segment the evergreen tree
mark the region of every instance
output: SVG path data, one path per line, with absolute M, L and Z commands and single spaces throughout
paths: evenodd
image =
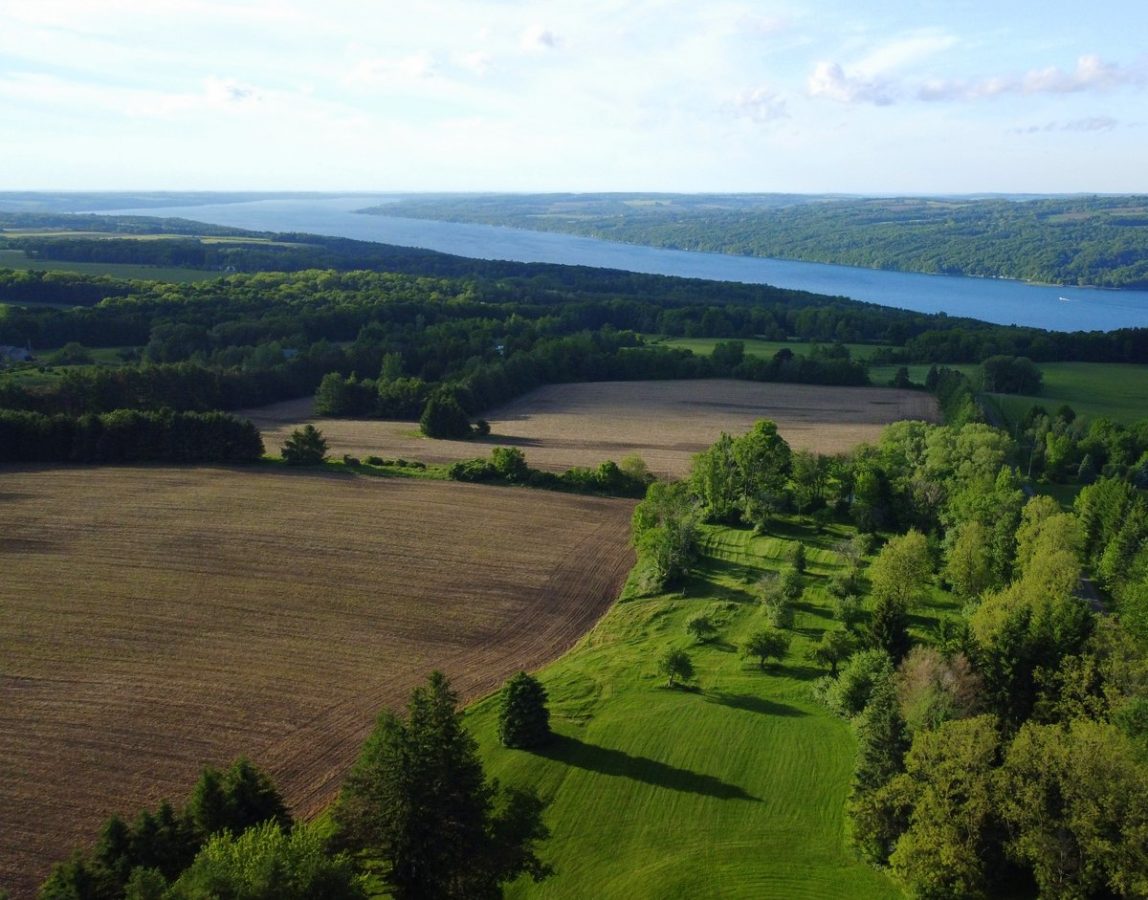
M 504 685 L 500 699 L 499 722 L 499 737 L 506 747 L 527 749 L 545 745 L 551 738 L 546 690 L 538 680 L 524 672 L 519 672 Z
M 281 451 L 282 457 L 288 464 L 304 466 L 321 464 L 327 456 L 327 443 L 321 432 L 313 425 L 308 423 L 301 429 L 296 429 L 283 445 Z
M 388 711 L 382 714 L 345 783 L 333 814 L 345 844 L 353 849 L 368 849 L 387 862 L 386 880 L 399 900 L 418 898 L 462 898 L 498 896 L 499 885 L 527 872 L 538 882 L 551 872 L 535 854 L 535 845 L 549 835 L 541 820 L 542 804 L 527 791 L 503 792 L 485 779 L 475 740 L 464 730 L 456 696 L 444 675 L 435 671 L 427 684 L 413 691 L 405 720 Z
M 471 429 L 467 415 L 453 395 L 442 391 L 432 395 L 427 402 L 420 420 L 420 429 L 424 435 L 432 438 L 447 439 L 459 439 L 471 436 Z
M 909 652 L 911 640 L 908 630 L 908 616 L 902 604 L 894 598 L 886 597 L 877 600 L 869 627 L 869 646 L 884 651 L 894 662 L 898 662 Z

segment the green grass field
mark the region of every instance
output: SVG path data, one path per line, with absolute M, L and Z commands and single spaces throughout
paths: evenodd
M 1131 423 L 1148 418 L 1148 364 L 1062 362 L 1037 364 L 1044 376 L 1044 390 L 1040 396 L 993 394 L 1004 415 L 1015 423 L 1036 403 L 1052 412 L 1063 404 L 1068 404 L 1081 416 L 1090 418 L 1104 416 L 1123 423 Z M 807 354 L 812 345 L 800 342 L 783 342 L 750 339 L 742 341 L 748 356 L 770 357 L 786 346 L 797 354 Z M 710 355 L 718 338 L 668 338 L 659 342 L 664 346 L 686 348 L 700 355 Z M 878 386 L 890 383 L 899 366 L 873 366 L 869 371 L 871 383 Z M 926 364 L 912 364 L 907 366 L 911 382 L 923 384 L 930 366 Z M 876 351 L 877 346 L 865 344 L 846 344 L 855 359 L 866 359 Z M 981 368 L 975 364 L 945 364 L 950 368 L 963 372 L 975 381 Z
M 840 564 L 831 547 L 849 533 L 842 528 L 818 535 L 795 524 L 777 538 L 726 528 L 705 528 L 705 557 L 683 593 L 621 601 L 571 653 L 538 674 L 548 690 L 557 742 L 539 753 L 503 749 L 496 739 L 497 699 L 488 698 L 468 710 L 468 725 L 479 738 L 488 772 L 507 783 L 531 784 L 552 802 L 546 817 L 553 834 L 543 853 L 558 873 L 540 886 L 522 880 L 509 888 L 507 897 L 582 898 L 699 897 L 792 898 L 814 897 L 891 898 L 903 895 L 884 874 L 858 861 L 847 846 L 843 809 L 856 748 L 849 726 L 813 702 L 811 682 L 824 673 L 805 660 L 805 652 L 827 628 L 836 628 L 823 582 Z M 789 653 L 781 665 L 760 672 L 756 662 L 742 659 L 736 646 L 766 622 L 752 587 L 764 571 L 782 569 L 793 537 L 805 541 L 810 562 Z M 673 647 L 687 648 L 697 672 L 696 690 L 670 690 L 656 671 L 658 656 Z M 720 638 L 709 645 L 695 645 L 684 630 L 687 620 L 704 611 L 720 622 Z M 953 611 L 941 604 L 915 620 L 923 630 Z
M 770 358 L 783 348 L 788 348 L 798 355 L 808 355 L 814 343 L 795 341 L 772 341 L 760 339 L 684 338 L 659 338 L 655 336 L 647 336 L 663 346 L 688 349 L 699 355 L 710 355 L 715 345 L 720 342 L 731 340 L 740 341 L 744 346 L 746 356 L 755 357 Z M 846 345 L 854 359 L 866 359 L 878 349 L 878 345 L 850 343 Z
M 995 395 L 1006 416 L 1016 422 L 1035 404 L 1040 404 L 1053 413 L 1062 403 L 1071 406 L 1080 417 L 1107 417 L 1126 424 L 1148 419 L 1148 366 L 1117 363 L 1039 363 L 1044 379 L 1044 388 L 1040 396 Z
M 220 272 L 172 267 L 156 267 L 130 264 L 85 262 L 70 262 L 27 258 L 23 250 L 0 249 L 0 268 L 57 272 L 72 272 L 88 275 L 106 275 L 123 279 L 148 280 L 181 283 L 204 281 L 221 277 Z

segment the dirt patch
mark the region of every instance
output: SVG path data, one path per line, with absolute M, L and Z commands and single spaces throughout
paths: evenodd
M 115 811 L 129 815 L 166 797 L 182 803 L 203 764 L 225 765 L 243 753 L 271 772 L 296 813 L 310 814 L 330 801 L 381 707 L 397 707 L 432 668 L 445 670 L 466 698 L 486 693 L 519 668 L 535 668 L 565 652 L 606 611 L 634 560 L 626 542 L 633 503 L 506 488 L 255 470 L 108 468 L 4 471 L 0 516 L 0 741 L 0 883 L 18 897 L 30 896 L 53 862 L 94 841 L 100 821 Z
M 242 412 L 260 427 L 269 452 L 276 452 L 293 429 L 310 420 L 325 433 L 334 453 L 409 458 L 437 464 L 486 455 L 490 446 L 520 446 L 532 466 L 558 471 L 575 466 L 591 466 L 637 452 L 658 475 L 679 477 L 687 473 L 692 455 L 711 445 L 723 431 L 735 434 L 749 430 L 759 418 L 773 419 L 791 447 L 828 454 L 848 451 L 861 442 L 875 442 L 885 424 L 904 419 L 940 420 L 933 396 L 920 392 L 880 388 L 849 388 L 760 383 L 726 380 L 647 382 L 605 382 L 546 386 L 487 414 L 493 433 L 480 441 L 441 441 L 422 438 L 415 423 L 313 418 L 311 400 L 299 400 Z

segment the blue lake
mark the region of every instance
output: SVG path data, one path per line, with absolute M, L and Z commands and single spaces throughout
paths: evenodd
M 1062 331 L 1148 327 L 1148 292 L 1034 285 L 1011 281 L 911 274 L 823 264 L 651 248 L 569 235 L 483 225 L 454 223 L 359 214 L 354 210 L 384 202 L 387 198 L 378 195 L 316 199 L 270 199 L 238 203 L 114 211 L 151 216 L 177 216 L 209 223 L 263 231 L 303 232 L 429 249 L 472 258 L 568 264 L 725 281 L 766 284 L 867 301 L 891 307 L 971 317 L 1000 324 L 1020 324 Z

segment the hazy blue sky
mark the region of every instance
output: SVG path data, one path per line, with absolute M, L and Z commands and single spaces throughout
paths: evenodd
M 1144 0 L 902 0 L 786 3 L 712 0 L 404 0 L 0 0 L 0 189 L 243 189 L 973 192 L 1148 191 L 1148 2 Z

